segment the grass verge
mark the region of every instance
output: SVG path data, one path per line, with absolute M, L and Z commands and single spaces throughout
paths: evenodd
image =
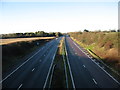
M 53 74 L 52 78 L 52 82 L 50 88 L 73 88 L 72 85 L 71 77 L 70 76 L 69 67 L 67 61 L 66 53 L 65 48 L 65 41 L 64 43 L 65 38 L 63 36 L 62 40 L 61 40 L 59 45 L 58 48 L 55 58 L 53 66 L 55 65 Z
M 112 65 L 110 64 L 111 62 L 110 63 L 106 62 L 105 61 L 103 58 L 97 55 L 95 55 L 97 54 L 93 52 L 93 51 L 95 47 L 95 45 L 86 45 L 78 41 L 72 37 L 71 37 L 73 41 L 74 41 L 79 45 L 87 50 L 92 57 L 97 61 L 95 62 L 99 62 L 101 66 L 104 66 L 104 69 L 108 72 L 115 78 L 119 81 L 120 81 L 120 74 L 119 69 L 117 69 Z
M 65 78 L 64 65 L 62 54 L 63 52 L 62 53 L 63 43 L 63 38 L 62 38 L 58 47 L 57 51 L 53 65 L 55 65 L 55 66 L 52 78 L 51 88 L 65 88 Z

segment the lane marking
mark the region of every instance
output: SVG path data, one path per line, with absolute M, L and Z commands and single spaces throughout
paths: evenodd
M 73 87 L 75 90 L 75 86 L 72 74 L 71 68 L 69 62 L 68 55 L 66 47 L 66 42 L 65 44 L 65 49 L 67 60 L 68 65 L 70 72 L 70 74 L 72 82 Z M 65 41 L 64 40 L 64 42 L 65 42 Z
M 54 60 L 58 47 L 57 48 L 53 56 L 53 57 L 49 70 L 44 84 L 43 88 L 45 88 L 47 83 L 50 72 L 53 64 Z
M 0 82 L 1 83 L 5 80 L 15 72 L 26 63 L 39 52 L 41 49 L 32 56 L 24 62 L 13 71 L 1 81 Z
M 19 90 L 22 86 L 24 84 L 21 84 L 18 88 L 17 90 Z
M 83 65 L 84 68 L 87 66 Z
M 34 68 L 31 70 L 34 71 L 36 69 Z
M 51 72 L 51 74 L 49 86 L 48 88 L 50 88 L 52 80 L 53 74 L 55 67 L 55 66 L 54 64 Z
M 93 62 L 100 68 L 110 77 L 117 83 L 120 85 L 120 82 L 119 82 L 106 71 L 95 62 L 85 53 L 83 52 L 75 42 L 73 42 L 85 55 L 93 61 L 91 62 Z
M 65 71 L 66 83 L 66 88 L 70 88 L 68 86 L 68 79 L 66 66 L 65 58 L 63 54 L 62 53 L 64 65 Z M 65 48 L 64 49 L 65 51 Z
M 97 83 L 95 79 L 91 79 L 93 80 L 96 85 Z
M 30 57 L 24 62 L 13 71 L 9 74 L 3 79 L 0 81 L 1 84 L 3 81 L 4 81 L 14 73 L 21 67 L 26 63 L 37 54 L 39 53 L 37 52 L 40 52 L 44 47 L 44 45 L 41 49 L 40 47 L 40 50 L 39 50 L 34 54 Z

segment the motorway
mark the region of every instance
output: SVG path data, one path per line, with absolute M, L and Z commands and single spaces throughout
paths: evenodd
M 44 46 L 40 48 L 29 57 L 22 63 L 8 74 L 5 77 L 4 75 L 2 81 L 0 81 L 0 85 L 2 82 L 2 86 L 3 90 L 5 88 L 18 88 L 16 89 L 25 88 L 46 88 L 47 78 L 52 64 L 55 57 L 56 52 L 58 47 L 59 41 L 61 40 L 61 36 L 60 38 L 52 40 L 44 45 Z
M 120 87 L 118 82 L 108 73 L 97 64 L 88 56 L 82 51 L 78 44 L 73 41 L 70 37 L 66 37 L 65 44 L 66 42 L 66 47 L 68 60 L 70 65 L 71 70 L 73 79 L 73 82 L 74 88 L 118 88 Z
M 16 67 L 14 68 L 8 73 L 4 75 L 2 81 L 0 81 L 0 85 L 2 82 L 2 88 L 18 88 L 16 89 L 25 88 L 48 88 L 47 84 L 48 80 L 48 77 L 50 73 L 50 70 L 52 66 L 56 53 L 58 46 L 59 43 L 61 39 L 61 37 L 60 37 L 57 39 L 51 40 L 51 41 L 47 43 L 29 56 L 30 57 L 27 57 L 25 61 L 21 63 Z M 102 68 L 97 64 L 88 56 L 82 51 L 78 44 L 73 41 L 70 37 L 66 37 L 65 40 L 66 47 L 67 59 L 69 63 L 72 79 L 73 88 L 116 88 L 120 87 L 118 82 Z

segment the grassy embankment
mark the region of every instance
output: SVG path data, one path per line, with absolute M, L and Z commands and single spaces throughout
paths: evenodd
M 64 38 L 61 39 L 63 40 L 61 40 L 59 45 L 58 48 L 55 58 L 53 65 L 55 65 L 55 66 L 52 79 L 51 88 L 67 88 L 67 84 L 69 89 L 70 87 L 71 89 L 71 81 L 68 65 L 66 59 L 67 61 L 66 57 L 65 48 Z
M 20 38 L 10 39 L 3 39 L 1 43 L 0 43 L 2 46 L 2 69 L 3 73 L 7 71 L 13 67 L 14 66 L 21 61 L 20 59 L 24 57 L 38 48 L 39 48 L 47 42 L 51 40 L 52 39 L 54 39 L 54 37 L 38 37 L 34 38 L 22 38 L 18 39 Z
M 100 59 L 105 63 L 111 67 L 115 70 L 120 74 L 120 53 L 119 55 L 120 49 L 120 43 L 119 41 L 120 37 L 119 33 L 120 34 L 119 32 L 107 32 L 109 33 L 103 32 L 82 32 L 84 33 L 80 32 L 73 32 L 75 33 L 70 33 L 71 38 L 75 41 L 81 46 L 88 50 L 94 57 Z

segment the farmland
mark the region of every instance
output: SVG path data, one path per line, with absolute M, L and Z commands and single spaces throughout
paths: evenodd
M 29 41 L 38 40 L 43 39 L 41 40 L 48 39 L 54 39 L 56 37 L 32 37 L 30 38 L 16 38 L 4 39 L 0 39 L 1 43 L 0 41 L 0 45 L 10 44 L 13 43 L 25 41 Z

